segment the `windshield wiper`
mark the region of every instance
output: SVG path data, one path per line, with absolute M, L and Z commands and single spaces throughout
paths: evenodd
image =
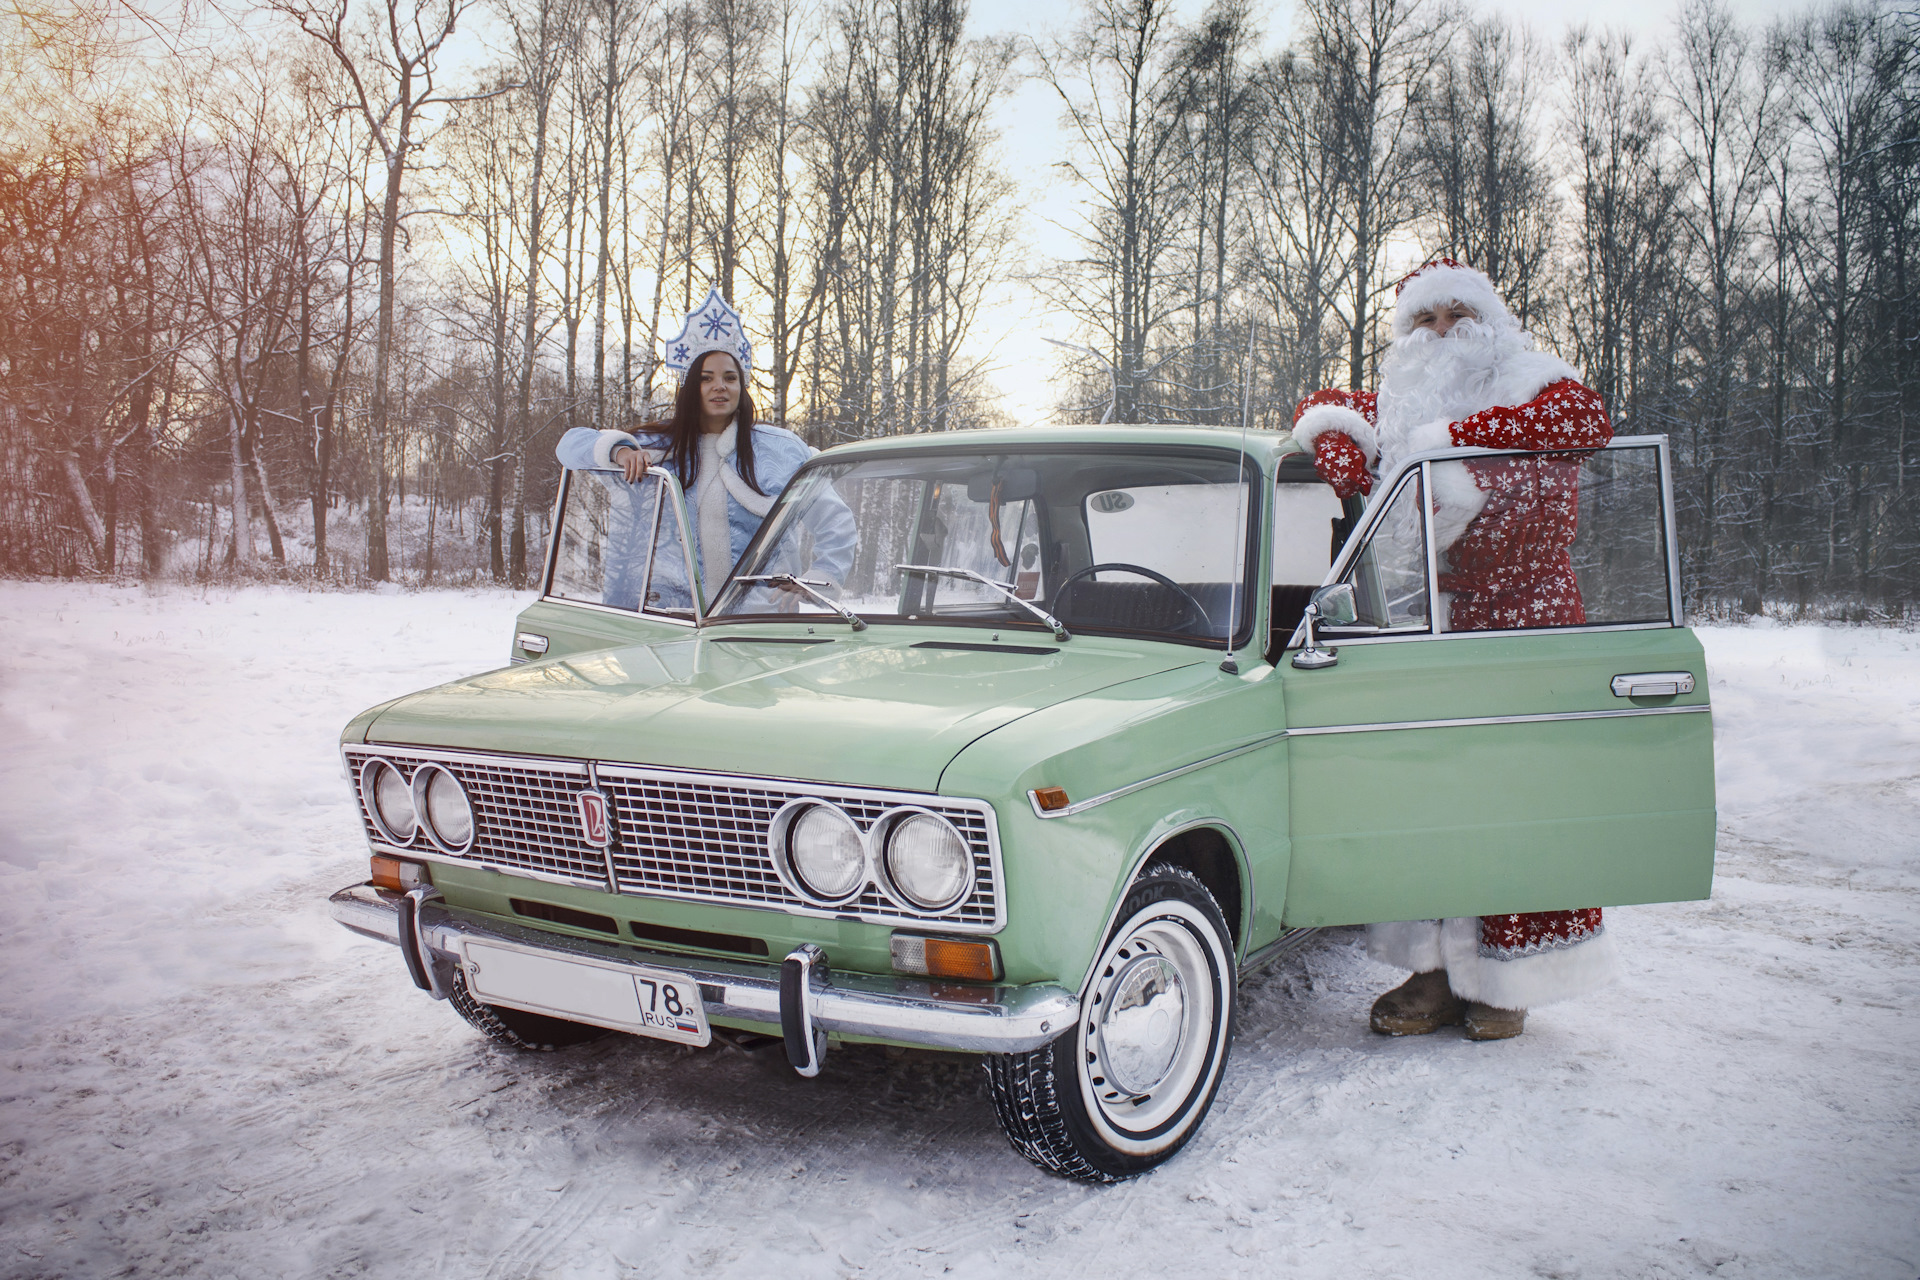
M 868 623 L 846 607 L 815 588 L 833 585 L 825 580 L 803 580 L 789 573 L 762 575 L 746 575 L 734 579 L 734 581 L 753 583 L 771 583 L 795 587 L 836 613 L 856 631 L 865 630 Z
M 1049 613 L 1017 595 L 1005 585 L 969 569 L 952 567 L 899 564 L 896 568 L 901 571 L 925 573 L 969 580 L 992 589 L 1023 609 L 1049 628 L 1057 641 L 1069 641 L 1072 637 L 1063 624 Z

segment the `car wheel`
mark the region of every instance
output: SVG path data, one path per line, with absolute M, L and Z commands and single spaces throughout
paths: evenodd
M 519 1050 L 547 1052 L 599 1039 L 612 1033 L 609 1029 L 530 1012 L 482 1003 L 471 994 L 463 974 L 456 965 L 447 1001 L 470 1024 L 496 1043 Z
M 1216 901 L 1199 879 L 1182 868 L 1155 867 L 1134 884 L 1096 964 L 1075 1026 L 1036 1051 L 990 1056 L 986 1066 L 999 1120 L 1015 1150 L 1048 1172 L 1092 1182 L 1111 1182 L 1143 1172 L 1169 1159 L 1193 1136 L 1212 1104 L 1228 1058 L 1235 1007 L 1235 969 L 1229 931 Z

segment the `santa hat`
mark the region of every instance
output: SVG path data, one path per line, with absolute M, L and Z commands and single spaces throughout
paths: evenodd
M 1396 337 L 1406 336 L 1415 326 L 1415 318 L 1420 314 L 1451 303 L 1459 303 L 1473 310 L 1479 320 L 1497 329 L 1518 329 L 1518 323 L 1508 310 L 1488 276 L 1451 258 L 1442 257 L 1427 262 L 1401 279 L 1396 286 L 1396 301 L 1392 327 Z

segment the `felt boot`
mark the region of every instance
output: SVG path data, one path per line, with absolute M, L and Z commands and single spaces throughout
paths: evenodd
M 1459 1025 L 1466 1015 L 1466 1003 L 1451 992 L 1444 969 L 1415 974 L 1399 986 L 1379 997 L 1372 1007 L 1370 1024 L 1373 1031 L 1384 1035 L 1399 1036 L 1428 1034 L 1443 1026 Z
M 1466 1005 L 1464 1018 L 1466 1039 L 1479 1041 L 1496 1040 L 1517 1037 L 1523 1033 L 1526 1013 L 1525 1009 L 1501 1009 L 1476 1001 Z

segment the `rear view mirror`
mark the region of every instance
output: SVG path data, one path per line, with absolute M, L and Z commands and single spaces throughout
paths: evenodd
M 1319 588 L 1312 594 L 1310 603 L 1324 623 L 1337 626 L 1352 624 L 1357 620 L 1357 604 L 1352 583 L 1343 582 Z
M 997 481 L 999 486 L 998 500 L 1003 503 L 1025 501 L 1035 497 L 1038 490 L 1038 474 L 1034 468 L 1010 468 L 999 471 L 979 474 L 969 478 L 967 488 L 968 500 L 977 503 L 987 503 L 994 498 L 994 487 Z

